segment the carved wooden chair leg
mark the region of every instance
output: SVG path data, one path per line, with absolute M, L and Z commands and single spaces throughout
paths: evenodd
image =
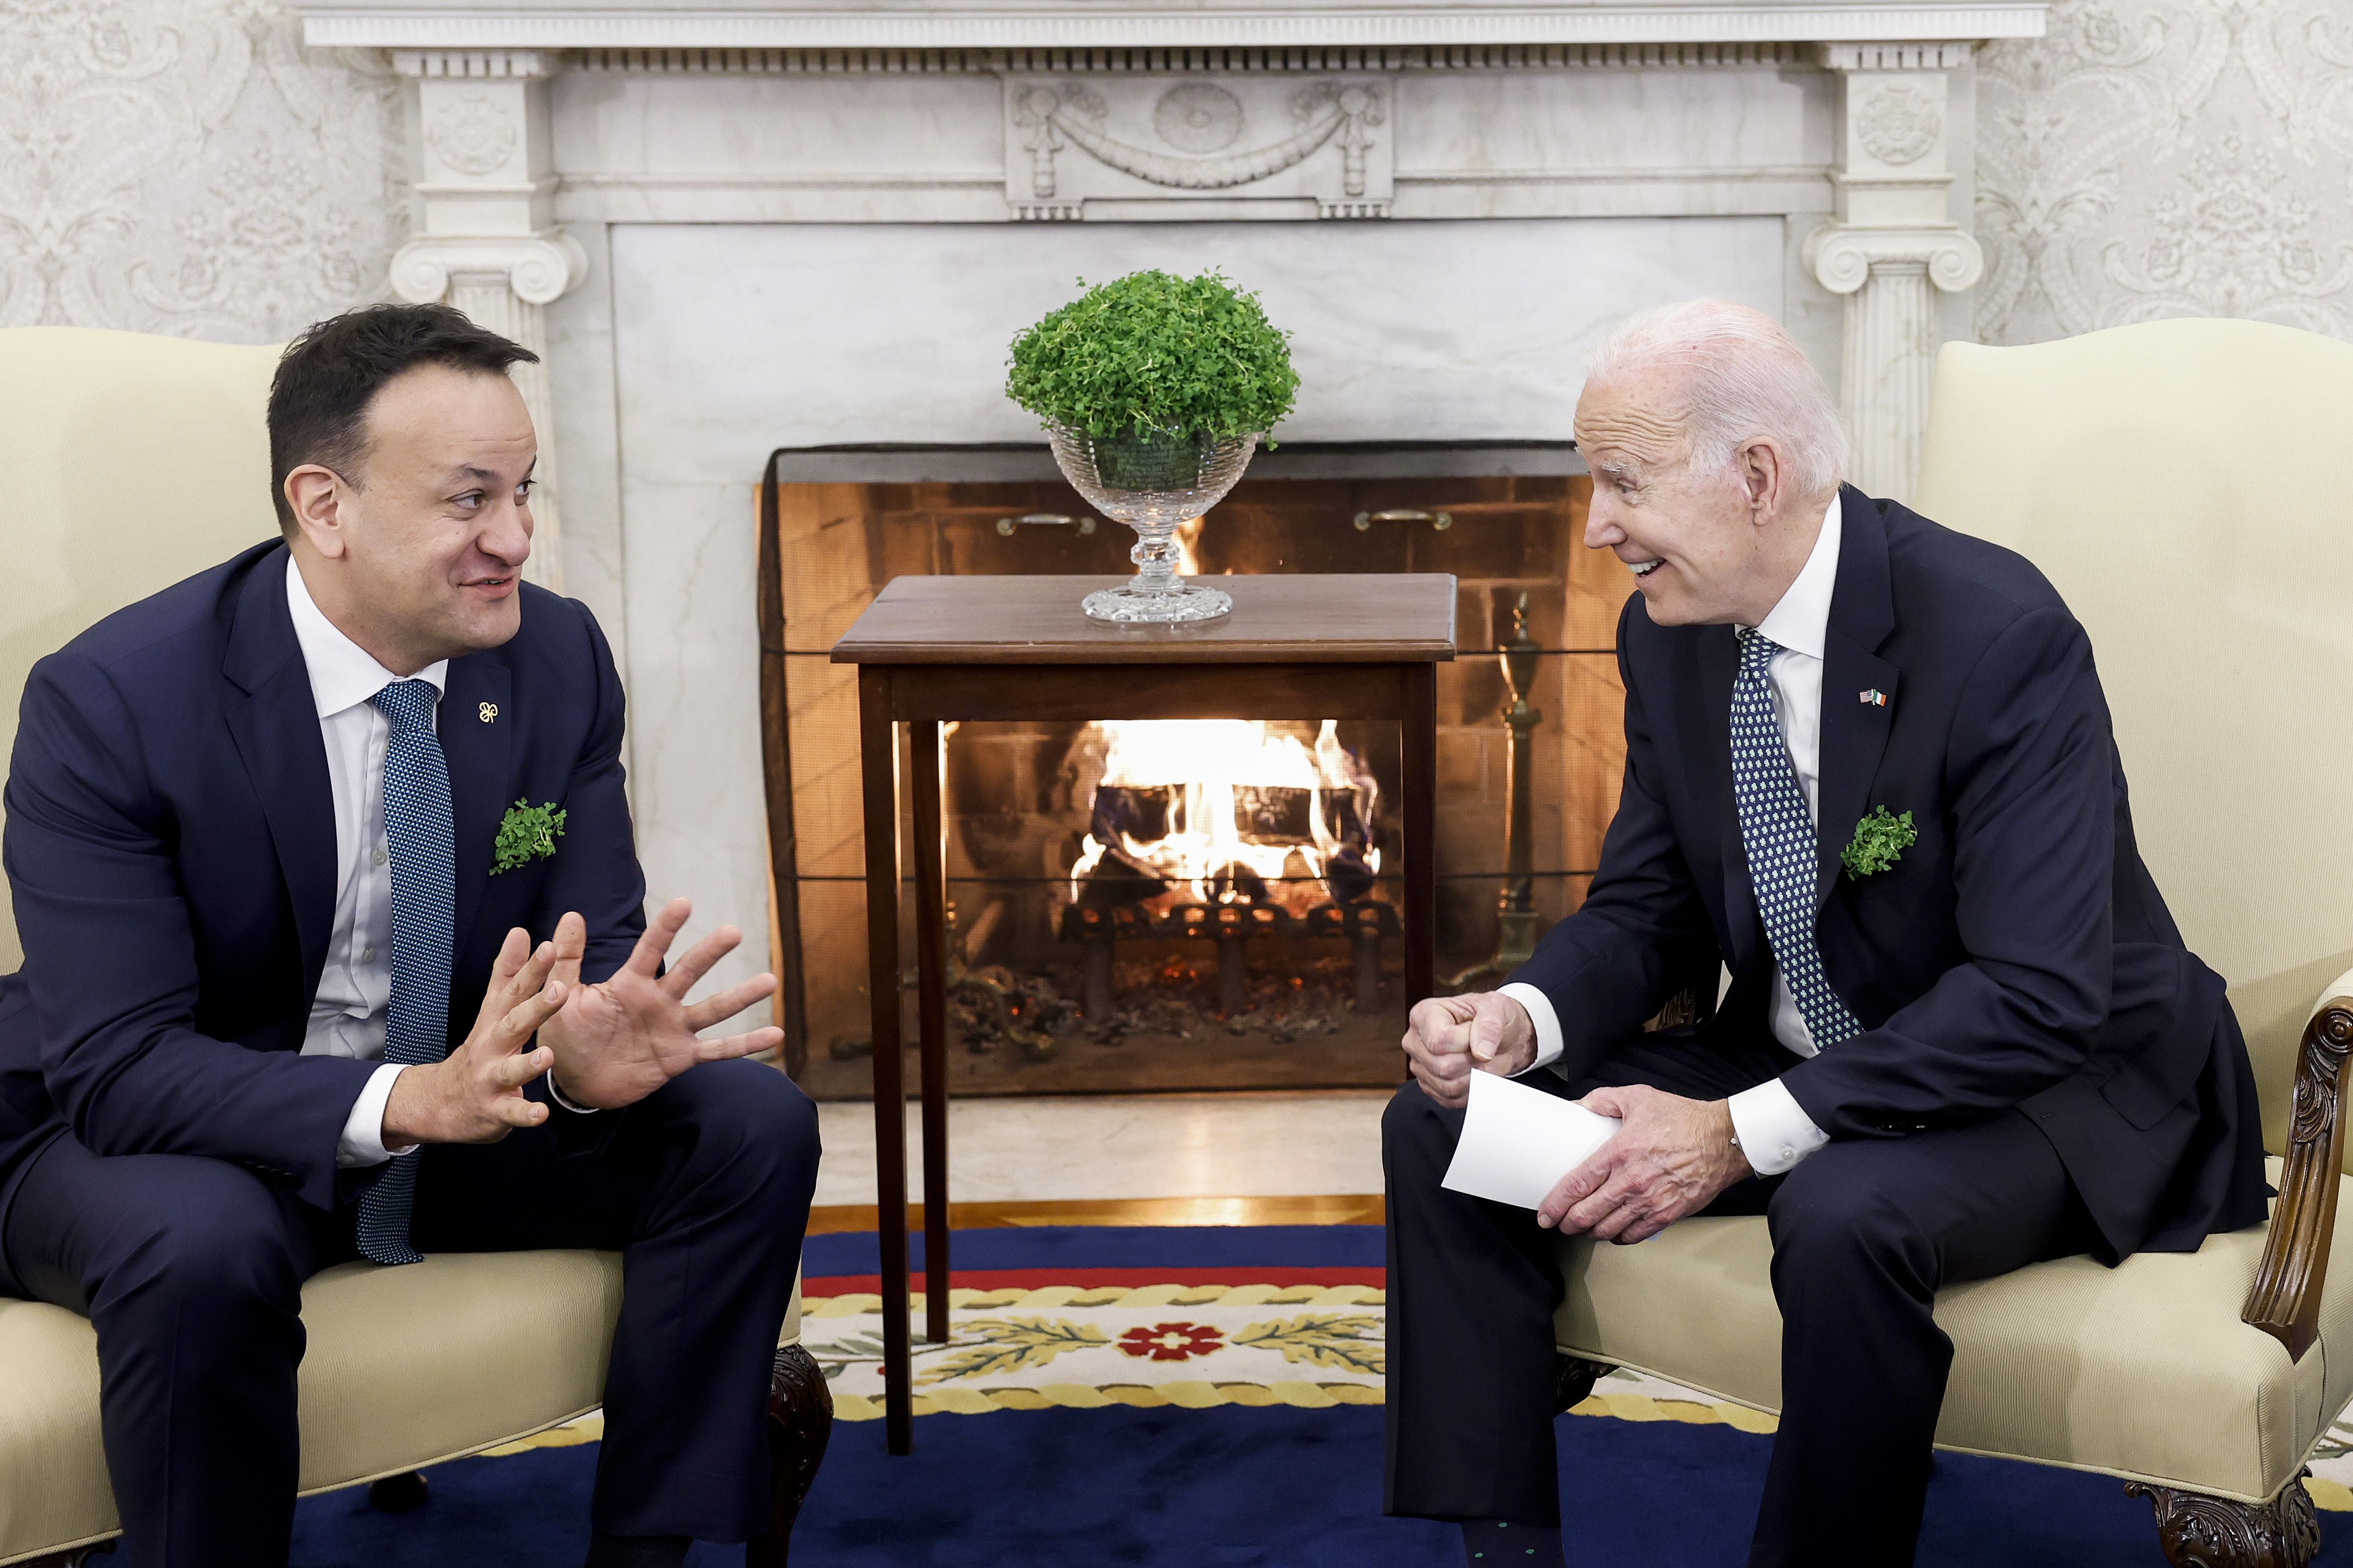
M 2126 1494 L 2147 1498 L 2152 1505 L 2166 1561 L 2174 1568 L 2307 1568 L 2319 1549 L 2319 1531 L 2314 1503 L 2303 1483 L 2304 1470 L 2269 1504 L 2250 1504 L 2196 1493 L 2127 1482 Z
M 1616 1369 L 1612 1366 L 1565 1354 L 1556 1354 L 1554 1391 L 1556 1414 L 1566 1412 L 1587 1398 L 1599 1379 Z
M 769 1432 L 772 1493 L 769 1531 L 748 1545 L 745 1568 L 786 1568 L 791 1531 L 826 1451 L 834 1418 L 833 1400 L 824 1375 L 810 1354 L 797 1343 L 777 1349 L 772 1376 Z
M 410 1471 L 380 1479 L 368 1485 L 367 1499 L 371 1508 L 376 1511 L 396 1514 L 411 1511 L 422 1506 L 428 1497 L 427 1479 L 419 1472 Z

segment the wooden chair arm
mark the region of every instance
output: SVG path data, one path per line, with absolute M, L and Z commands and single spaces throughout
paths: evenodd
M 2297 1360 L 2314 1342 L 2335 1224 L 2348 1130 L 2341 1105 L 2347 1060 L 2353 1052 L 2353 996 L 2332 998 L 2307 1024 L 2297 1056 L 2290 1143 L 2264 1251 L 2242 1312 L 2242 1321 L 2271 1334 Z

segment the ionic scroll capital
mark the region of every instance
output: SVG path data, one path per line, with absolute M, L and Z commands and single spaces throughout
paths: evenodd
M 536 235 L 519 237 L 425 237 L 411 240 L 397 251 L 389 272 L 394 293 L 415 304 L 439 300 L 446 295 L 452 274 L 503 274 L 515 295 L 523 302 L 543 306 L 562 297 L 585 279 L 589 262 L 584 247 L 565 230 L 555 229 Z
M 1876 264 L 1925 264 L 1930 280 L 1939 289 L 1953 293 L 1971 288 L 1983 273 L 1984 257 L 1979 246 L 1969 233 L 1953 225 L 1888 227 L 1852 225 L 1833 220 L 1818 226 L 1805 240 L 1803 261 L 1822 287 L 1835 294 L 1851 294 L 1863 287 Z

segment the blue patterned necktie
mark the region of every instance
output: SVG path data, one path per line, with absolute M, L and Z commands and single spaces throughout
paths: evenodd
M 401 1065 L 437 1063 L 446 1058 L 454 920 L 454 828 L 448 773 L 434 724 L 438 692 L 426 680 L 409 679 L 390 683 L 370 700 L 391 723 L 383 776 L 383 813 L 390 858 L 392 922 L 392 975 L 385 1062 Z M 356 1227 L 359 1250 L 369 1259 L 388 1265 L 422 1261 L 408 1237 L 418 1157 L 414 1153 L 395 1158 L 360 1201 Z
M 1816 830 L 1774 710 L 1768 669 L 1778 645 L 1750 627 L 1739 629 L 1740 658 L 1730 702 L 1731 760 L 1737 814 L 1754 893 L 1775 957 L 1817 1048 L 1827 1048 L 1862 1032 L 1860 1023 L 1827 984 L 1814 931 L 1818 868 Z

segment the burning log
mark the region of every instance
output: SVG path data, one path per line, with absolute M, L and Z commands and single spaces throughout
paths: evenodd
M 1100 842 L 1115 847 L 1126 839 L 1146 844 L 1164 839 L 1171 833 L 1174 814 L 1179 803 L 1181 785 L 1165 784 L 1145 786 L 1106 783 L 1095 788 L 1089 832 Z
M 1119 849 L 1107 847 L 1082 875 L 1073 902 L 1089 910 L 1104 910 L 1142 903 L 1168 890 L 1170 883 L 1140 867 Z
M 1062 932 L 1085 943 L 1085 1010 L 1090 1021 L 1109 1018 L 1114 1005 L 1114 934 L 1149 930 L 1158 923 L 1142 906 L 1160 908 L 1171 933 L 1209 937 L 1216 948 L 1220 1014 L 1243 1012 L 1249 992 L 1248 937 L 1264 931 L 1292 930 L 1307 901 L 1301 882 L 1320 879 L 1335 906 L 1376 907 L 1367 898 L 1377 880 L 1380 855 L 1371 840 L 1377 786 L 1327 720 L 1313 745 L 1260 721 L 1110 721 L 1099 727 L 1106 746 L 1081 856 L 1073 865 Z M 1382 914 L 1324 932 L 1353 939 L 1360 1007 L 1377 1001 Z M 1166 907 L 1155 901 L 1183 888 L 1198 902 Z

